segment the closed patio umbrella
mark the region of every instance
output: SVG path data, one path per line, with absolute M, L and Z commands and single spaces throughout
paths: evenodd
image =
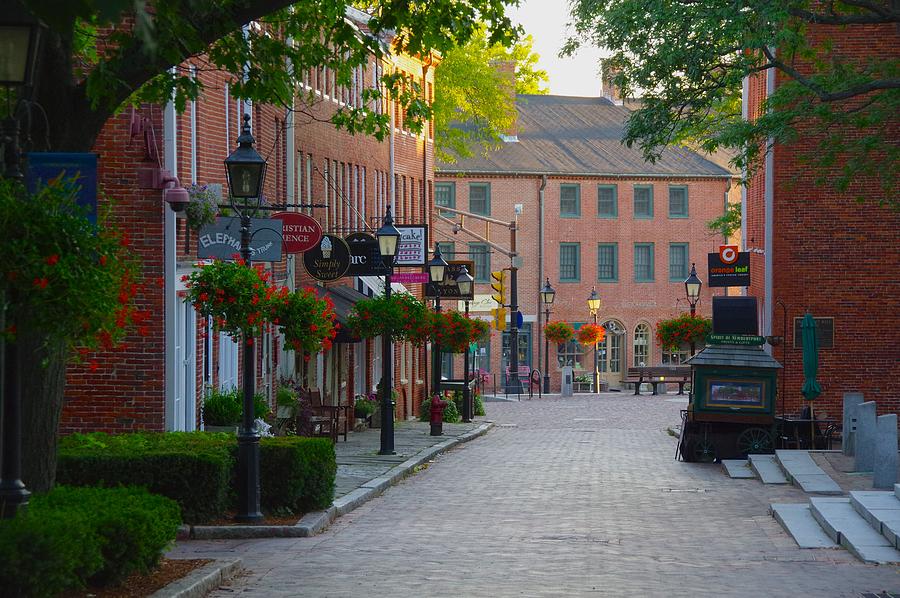
M 821 394 L 821 387 L 816 378 L 818 370 L 818 344 L 815 321 L 811 313 L 807 312 L 801 322 L 802 344 L 802 353 L 804 380 L 802 391 L 805 400 L 810 401 L 810 405 L 811 433 L 811 445 L 815 440 L 815 425 L 812 401 Z

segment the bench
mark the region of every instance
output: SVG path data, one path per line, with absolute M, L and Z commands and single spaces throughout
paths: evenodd
M 640 395 L 640 387 L 642 383 L 648 383 L 652 385 L 652 395 L 658 395 L 658 384 L 678 383 L 679 387 L 678 395 L 684 395 L 684 384 L 691 381 L 691 371 L 690 366 L 642 366 L 640 367 L 629 367 L 627 370 L 627 375 L 623 382 L 633 384 L 635 389 L 634 394 Z
M 528 384 L 531 374 L 531 367 L 528 365 L 518 365 L 518 378 L 520 383 L 524 388 Z M 510 386 L 510 382 L 513 377 L 510 366 L 505 367 L 506 382 L 506 386 Z

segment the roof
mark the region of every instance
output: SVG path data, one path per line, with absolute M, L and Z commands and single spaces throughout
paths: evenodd
M 547 95 L 517 95 L 518 123 L 518 142 L 504 142 L 500 149 L 452 163 L 438 163 L 437 170 L 441 173 L 530 174 L 557 174 L 591 176 L 606 175 L 712 177 L 729 177 L 729 172 L 694 151 L 684 148 L 665 148 L 656 163 L 645 162 L 638 147 L 629 148 L 621 143 L 625 124 L 630 112 L 627 108 L 615 105 L 607 99 L 598 97 L 578 97 Z
M 700 352 L 685 361 L 692 366 L 717 366 L 740 367 L 749 367 L 771 369 L 777 369 L 783 366 L 773 358 L 760 346 L 724 345 L 709 345 Z

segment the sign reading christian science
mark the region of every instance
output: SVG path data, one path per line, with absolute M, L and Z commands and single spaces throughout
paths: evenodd
M 215 223 L 201 228 L 198 237 L 198 259 L 211 258 L 223 260 L 233 260 L 233 255 L 240 252 L 240 218 L 234 217 L 217 217 Z M 259 261 L 276 262 L 282 260 L 281 247 L 282 222 L 278 220 L 272 219 L 251 219 L 251 239 L 250 243 L 251 261 Z
M 280 220 L 283 224 L 283 243 L 285 252 L 291 254 L 302 253 L 316 246 L 322 238 L 323 231 L 319 223 L 310 216 L 296 212 L 279 212 L 272 215 L 272 218 Z
M 332 281 L 343 277 L 351 265 L 351 254 L 350 249 L 344 239 L 333 235 L 325 234 L 318 244 L 303 254 L 304 267 L 312 277 L 322 281 Z

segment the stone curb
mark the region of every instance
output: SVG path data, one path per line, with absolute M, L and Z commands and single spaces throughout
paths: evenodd
M 381 494 L 388 488 L 408 476 L 419 466 L 452 447 L 469 441 L 484 434 L 494 426 L 494 422 L 486 422 L 478 427 L 459 436 L 451 438 L 425 449 L 381 475 L 363 484 L 358 488 L 335 500 L 328 509 L 306 513 L 295 526 L 182 526 L 178 537 L 199 540 L 268 538 L 275 537 L 308 537 L 318 534 L 330 525 L 335 519 L 352 511 L 373 498 Z
M 230 579 L 240 571 L 242 564 L 241 558 L 231 560 L 217 560 L 191 572 L 186 576 L 167 585 L 150 596 L 150 598 L 201 598 L 226 581 Z

